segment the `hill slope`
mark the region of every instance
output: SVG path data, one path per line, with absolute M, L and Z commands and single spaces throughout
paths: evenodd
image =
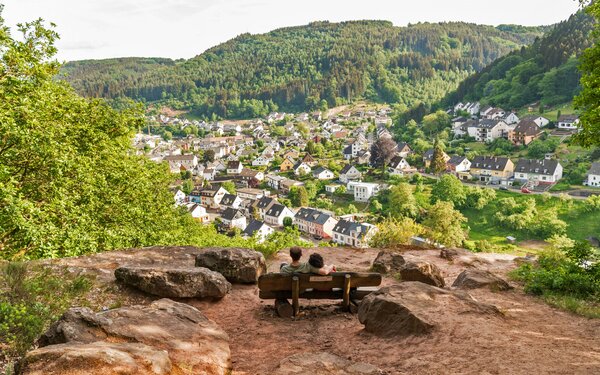
M 511 25 L 502 25 L 497 28 L 463 23 L 417 24 L 406 27 L 396 27 L 386 21 L 354 21 L 341 23 L 318 22 L 304 26 L 279 29 L 262 35 L 244 34 L 211 49 L 192 59 L 177 61 L 165 59 L 119 59 L 71 62 L 62 67 L 67 79 L 82 95 L 94 97 L 116 98 L 124 96 L 147 101 L 164 101 L 177 108 L 191 109 L 197 115 L 208 116 L 214 113 L 223 117 L 240 117 L 261 115 L 277 108 L 285 110 L 309 110 L 339 104 L 358 97 L 393 103 L 403 103 L 409 106 L 418 101 L 430 103 L 439 100 L 449 91 L 456 88 L 463 79 L 514 49 L 531 43 L 545 31 L 548 27 L 528 28 Z
M 451 105 L 462 100 L 469 101 L 479 100 L 487 104 L 510 108 L 517 108 L 540 100 L 547 105 L 552 105 L 570 101 L 579 89 L 580 74 L 577 68 L 578 62 L 577 57 L 592 43 L 591 33 L 594 22 L 592 17 L 581 11 L 557 25 L 549 32 L 530 46 L 522 48 L 496 61 L 460 84 L 457 90 L 449 94 L 443 101 L 445 105 Z

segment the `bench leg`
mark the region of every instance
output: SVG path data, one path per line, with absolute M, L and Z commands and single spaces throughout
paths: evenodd
M 275 308 L 278 315 L 279 316 L 283 318 L 290 318 L 294 315 L 294 311 L 292 306 L 287 299 L 283 298 L 280 298 L 275 300 Z
M 295 275 L 292 279 L 292 294 L 293 316 L 297 316 L 299 312 L 299 278 Z
M 346 274 L 344 279 L 343 296 L 343 306 L 342 306 L 344 311 L 348 311 L 350 307 L 350 284 L 351 276 L 348 274 Z

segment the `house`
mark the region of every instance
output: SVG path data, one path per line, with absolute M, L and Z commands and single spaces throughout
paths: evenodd
M 295 186 L 304 186 L 304 183 L 302 182 L 290 179 L 285 179 L 280 182 L 279 186 L 279 190 L 284 194 L 288 194 L 291 188 Z
M 354 165 L 348 164 L 343 167 L 341 171 L 340 170 L 339 180 L 344 183 L 348 183 L 349 181 L 353 181 L 362 179 L 362 174 Z
M 277 202 L 274 198 L 266 196 L 264 196 L 256 200 L 253 204 L 254 210 L 257 212 L 259 217 L 263 220 L 266 212 L 271 206 L 277 203 Z
M 364 248 L 368 247 L 369 240 L 370 240 L 377 230 L 377 227 L 371 224 L 354 222 L 348 220 L 342 219 L 334 226 L 332 240 L 338 244 L 360 248 Z
M 216 209 L 220 209 L 220 203 L 223 197 L 228 192 L 220 186 L 215 189 L 211 188 L 194 188 L 189 196 L 191 202 L 198 203 L 208 208 Z
M 331 238 L 333 234 L 333 229 L 337 223 L 337 220 L 332 215 L 315 209 L 302 207 L 296 214 L 294 218 L 294 222 L 297 226 L 299 230 L 310 235 L 317 236 L 324 238 Z
M 301 161 L 311 167 L 313 167 L 317 165 L 318 164 L 316 160 L 314 159 L 310 153 L 307 153 L 302 159 Z
M 557 128 L 561 129 L 572 130 L 576 130 L 578 129 L 579 119 L 577 115 L 561 115 L 558 120 L 557 127 Z
M 505 116 L 503 120 L 507 125 L 517 124 L 520 120 L 516 113 L 515 112 L 511 112 L 511 113 Z
M 343 150 L 343 155 L 344 159 L 349 160 L 351 160 L 354 156 L 353 149 L 352 145 L 347 145 Z
M 191 215 L 193 218 L 203 223 L 208 223 L 210 220 L 209 216 L 206 211 L 205 207 L 202 206 L 196 203 L 188 203 L 186 206 L 187 210 Z
M 178 173 L 182 170 L 191 170 L 195 168 L 198 164 L 198 158 L 194 155 L 171 155 L 163 157 L 163 160 L 168 162 L 171 173 Z
M 253 180 L 255 180 L 259 182 L 264 180 L 264 174 L 262 171 L 258 171 L 251 169 L 247 168 L 243 168 L 240 174 L 239 173 L 239 177 L 242 181 L 246 181 L 249 182 Z
M 465 172 L 469 171 L 471 166 L 471 162 L 465 156 L 453 155 L 447 162 L 447 170 L 451 172 L 462 173 L 460 172 Z
M 404 142 L 400 142 L 402 143 L 398 143 L 396 150 L 397 155 L 403 158 L 407 157 L 408 155 L 412 153 L 412 150 L 408 144 Z
M 347 192 L 354 194 L 354 200 L 358 202 L 367 202 L 372 197 L 376 195 L 381 189 L 381 185 L 376 183 L 356 182 L 349 182 L 347 185 Z
M 600 162 L 594 162 L 591 167 L 588 173 L 586 181 L 586 185 L 592 187 L 600 187 Z
M 327 184 L 329 185 L 325 185 L 325 190 L 326 192 L 331 194 L 335 193 L 336 190 L 343 185 L 333 184 Z
M 558 182 L 562 178 L 563 172 L 563 166 L 555 159 L 544 159 L 540 160 L 530 159 L 520 159 L 517 163 L 514 170 L 514 176 L 515 180 L 522 182 L 534 181 L 540 184 L 553 184 Z
M 228 208 L 221 213 L 221 221 L 223 226 L 229 229 L 238 228 L 243 231 L 247 225 L 247 220 L 241 209 Z
M 313 177 L 319 180 L 330 180 L 335 178 L 335 176 L 333 172 L 323 167 L 317 167 L 312 173 Z
M 293 169 L 293 168 L 296 163 L 293 158 L 289 156 L 285 156 L 283 160 L 280 165 L 280 172 L 285 172 Z
M 306 175 L 310 173 L 311 171 L 311 167 L 303 161 L 300 161 L 294 165 L 293 169 L 296 176 Z
M 268 236 L 275 232 L 273 228 L 272 228 L 264 222 L 252 219 L 245 228 L 243 232 L 243 236 L 248 237 L 256 237 L 258 243 L 262 243 Z
M 270 192 L 266 192 L 260 189 L 250 188 L 239 188 L 241 189 L 237 189 L 237 193 L 240 198 L 243 199 L 256 200 L 261 198 L 266 195 L 268 196 Z
M 424 163 L 426 168 L 429 168 L 433 159 L 434 149 L 428 149 L 423 155 L 423 161 Z M 446 162 L 451 159 L 450 158 L 444 151 L 442 157 L 443 155 L 444 162 Z
M 214 179 L 216 174 L 216 170 L 212 168 L 205 168 L 202 175 L 204 180 L 209 181 L 215 180 Z
M 274 174 L 267 174 L 266 179 L 267 185 L 271 188 L 275 190 L 279 190 L 280 188 L 280 182 L 286 179 L 285 177 Z
M 236 195 L 232 194 L 225 194 L 222 198 L 220 204 L 219 204 L 221 209 L 224 210 L 227 208 L 233 208 L 235 209 L 240 208 L 241 202 L 242 204 L 242 199 Z
M 474 130 L 474 134 L 470 129 L 469 131 L 469 135 L 474 137 L 476 141 L 489 143 L 499 138 L 508 138 L 508 134 L 510 130 L 510 126 L 503 121 L 495 119 L 489 119 L 485 118 L 487 119 L 482 119 L 473 126 Z
M 239 161 L 229 161 L 227 164 L 227 174 L 240 174 L 243 168 L 243 166 L 241 162 Z
M 182 206 L 186 203 L 187 199 L 187 197 L 185 193 L 179 189 L 175 192 L 174 197 L 176 207 L 177 206 Z
M 416 169 L 411 167 L 404 157 L 399 156 L 395 156 L 390 162 L 388 166 L 388 171 L 391 175 L 402 176 L 416 172 Z
M 276 203 L 271 205 L 269 209 L 265 213 L 264 218 L 265 222 L 273 226 L 279 227 L 283 226 L 284 219 L 287 217 L 294 218 L 294 213 L 290 209 L 283 205 L 278 203 Z
M 370 164 L 370 159 L 371 155 L 370 151 L 367 150 L 360 153 L 359 154 L 357 158 L 357 163 L 360 165 Z
M 530 115 L 526 116 L 521 120 L 527 120 L 532 121 L 537 124 L 540 128 L 544 127 L 550 123 L 550 120 L 542 116 Z
M 272 159 L 271 157 L 260 155 L 262 156 L 259 156 L 252 161 L 252 166 L 267 166 L 271 163 Z
M 527 145 L 533 141 L 541 136 L 543 132 L 539 126 L 532 120 L 525 119 L 520 121 L 514 129 L 509 132 L 509 139 L 513 144 L 518 145 Z
M 506 112 L 503 109 L 499 108 L 490 108 L 486 110 L 484 114 L 483 112 L 480 114 L 481 118 L 486 119 L 492 120 L 504 118 L 506 116 Z
M 299 153 L 297 150 L 291 149 L 292 150 L 287 150 L 282 156 L 284 159 L 289 157 L 290 158 L 295 159 L 299 157 Z
M 488 182 L 502 182 L 512 178 L 514 171 L 514 164 L 509 158 L 492 156 L 477 156 L 472 160 L 470 172 L 473 177 L 477 178 L 481 181 Z
M 218 172 L 226 171 L 227 169 L 227 165 L 221 160 L 215 160 L 215 161 L 211 163 L 206 167 L 211 168 Z

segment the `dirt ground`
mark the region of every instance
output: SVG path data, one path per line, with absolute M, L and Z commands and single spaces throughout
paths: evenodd
M 508 292 L 493 292 L 486 290 L 475 290 L 469 293 L 479 301 L 496 305 L 506 316 L 500 317 L 466 314 L 458 316 L 439 316 L 439 328 L 427 336 L 388 339 L 378 338 L 364 331 L 355 314 L 341 312 L 336 301 L 302 301 L 300 316 L 293 320 L 280 318 L 275 315 L 271 302 L 258 299 L 258 288 L 254 285 L 234 285 L 232 292 L 220 301 L 185 300 L 220 325 L 229 335 L 235 374 L 269 374 L 283 358 L 302 352 L 326 351 L 352 360 L 370 363 L 391 374 L 600 374 L 600 320 L 592 320 L 550 307 L 538 299 L 524 294 L 519 286 Z M 193 252 L 189 247 L 173 251 L 157 248 L 140 256 L 139 252 L 116 252 L 52 262 L 56 265 L 66 265 L 73 271 L 84 269 L 97 276 L 98 290 L 103 290 L 104 298 L 111 293 L 124 304 L 149 302 L 153 297 L 117 286 L 112 278 L 112 271 L 116 266 L 133 262 L 137 264 L 159 264 L 168 259 L 170 264 L 193 264 Z M 341 248 L 324 248 L 305 252 L 319 251 L 328 263 L 334 263 L 342 270 L 366 271 L 377 254 L 377 250 L 357 250 Z M 467 266 L 452 263 L 440 258 L 438 250 L 406 250 L 406 257 L 432 262 L 441 267 L 447 284 L 451 285 L 454 279 Z M 514 267 L 512 256 L 485 254 L 477 267 L 490 270 L 501 276 Z M 288 260 L 284 251 L 269 263 L 270 270 L 277 270 L 279 262 Z M 384 285 L 396 283 L 393 278 L 384 278 Z

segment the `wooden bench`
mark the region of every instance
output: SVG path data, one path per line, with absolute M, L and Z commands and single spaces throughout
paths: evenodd
M 299 299 L 341 299 L 343 309 L 349 310 L 351 302 L 356 303 L 374 290 L 381 284 L 382 276 L 378 273 L 336 272 L 326 276 L 311 274 L 293 274 L 271 273 L 260 276 L 258 282 L 260 299 L 274 299 L 277 312 L 281 317 L 288 317 L 297 315 L 299 310 Z M 287 301 L 292 298 L 292 305 Z

